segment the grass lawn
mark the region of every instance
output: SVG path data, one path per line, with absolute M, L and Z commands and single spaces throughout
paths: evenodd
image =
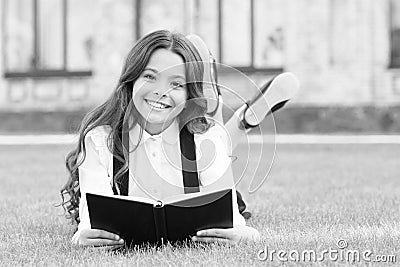
M 169 246 L 158 249 L 152 248 L 127 252 L 123 254 L 96 249 L 75 248 L 69 242 L 75 228 L 63 216 L 63 209 L 52 206 L 60 202 L 58 191 L 67 178 L 63 160 L 70 146 L 0 146 L 0 265 L 10 266 L 29 265 L 79 265 L 90 266 L 107 265 L 111 266 L 126 265 L 247 265 L 251 264 L 263 266 L 282 265 L 276 255 L 272 262 L 268 259 L 264 261 L 258 260 L 258 253 L 262 248 L 264 251 L 281 250 L 292 253 L 291 258 L 296 258 L 295 249 L 300 254 L 305 250 L 315 250 L 318 256 L 324 250 L 335 249 L 342 253 L 348 250 L 357 250 L 361 253 L 366 250 L 371 250 L 371 260 L 380 255 L 394 255 L 400 263 L 400 145 L 279 145 L 272 171 L 264 184 L 249 200 L 253 216 L 249 223 L 258 229 L 263 235 L 262 242 L 255 244 L 242 244 L 238 246 L 211 245 L 202 247 L 193 245 L 178 248 Z M 299 265 L 345 265 L 349 262 L 329 260 L 329 256 L 325 254 L 325 260 L 321 262 L 298 262 L 290 261 L 284 264 L 291 266 Z M 337 243 L 341 238 L 349 244 L 346 249 L 338 250 Z M 389 266 L 396 263 L 381 263 L 378 265 Z M 362 261 L 355 264 L 364 266 L 366 262 Z M 284 259 L 290 256 L 281 254 Z M 368 263 L 372 266 L 379 263 Z

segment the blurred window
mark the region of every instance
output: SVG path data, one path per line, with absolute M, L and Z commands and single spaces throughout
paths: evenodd
M 221 9 L 221 21 L 220 19 L 221 27 L 221 61 L 226 64 L 233 66 L 244 67 L 248 67 L 252 65 L 253 61 L 252 56 L 253 44 L 252 5 L 253 0 L 221 0 L 222 4 Z
M 185 3 L 189 1 L 185 0 L 164 0 L 150 1 L 142 0 L 140 5 L 141 9 L 141 22 L 142 26 L 141 30 L 141 34 L 144 35 L 155 30 L 163 29 L 167 29 L 173 31 L 184 33 L 184 29 L 185 7 L 186 9 Z
M 5 68 L 9 71 L 28 71 L 34 63 L 35 59 L 34 42 L 34 29 L 32 25 L 34 25 L 34 15 L 33 11 L 34 1 L 30 0 L 3 0 L 4 14 L 6 16 L 5 21 L 5 27 L 4 50 Z
M 255 68 L 283 68 L 284 38 L 284 20 L 286 16 L 284 12 L 287 8 L 287 7 L 282 0 L 255 0 L 254 7 L 254 58 L 253 63 Z
M 282 0 L 220 0 L 220 24 L 221 36 L 220 45 L 221 49 L 220 62 L 245 70 L 276 69 L 282 69 L 283 65 L 284 37 L 283 20 L 285 15 L 283 12 L 287 6 L 282 4 Z
M 400 66 L 400 1 L 396 0 L 392 0 L 390 9 L 391 15 L 391 67 L 394 67 L 399 68 Z
M 219 29 L 218 24 L 219 8 L 218 1 L 214 0 L 195 0 L 194 11 L 193 17 L 196 24 L 194 27 L 196 30 L 196 34 L 200 36 L 205 42 L 215 58 L 218 59 L 219 57 Z
M 60 69 L 64 68 L 64 60 L 63 55 L 65 46 L 64 33 L 64 19 L 63 0 L 37 0 L 36 3 L 36 14 L 37 19 L 36 26 L 37 26 L 36 33 L 37 46 L 36 63 L 36 67 L 40 69 Z
M 67 12 L 66 31 L 67 40 L 65 43 L 68 49 L 67 51 L 67 61 L 65 64 L 67 69 L 74 70 L 92 69 L 94 43 L 93 39 L 96 28 L 95 20 L 93 19 L 94 14 L 88 16 L 88 12 L 94 12 L 94 6 L 98 5 L 98 0 L 68 0 Z
M 91 50 L 90 24 L 85 12 L 91 8 L 88 5 L 91 0 L 87 1 L 69 0 L 3 0 L 3 7 L 5 11 L 4 24 L 5 29 L 4 36 L 4 57 L 5 77 L 21 77 L 70 76 L 82 76 L 91 75 L 91 71 L 87 71 L 91 66 L 90 50 Z

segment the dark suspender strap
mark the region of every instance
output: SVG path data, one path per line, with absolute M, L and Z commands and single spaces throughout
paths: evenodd
M 186 127 L 183 127 L 179 134 L 180 140 L 181 155 L 182 169 L 184 189 L 185 194 L 190 193 L 199 192 L 199 182 L 197 168 L 196 156 L 195 149 L 194 136 L 188 131 Z
M 129 167 L 128 170 L 123 174 L 118 187 L 120 191 L 120 195 L 123 195 L 127 196 L 128 194 L 129 172 Z M 121 141 L 123 144 L 123 146 L 129 150 L 129 132 L 127 131 L 122 132 L 122 123 L 117 129 L 118 136 Z M 115 179 L 117 173 L 123 166 L 122 162 L 121 162 L 114 156 L 113 157 L 113 179 Z M 113 182 L 113 189 L 114 195 L 118 195 L 118 192 L 116 186 L 115 180 Z M 113 155 L 117 153 L 114 145 L 114 152 Z M 119 155 L 124 158 L 124 155 Z M 114 144 L 116 143 L 116 140 L 114 140 Z M 126 159 L 124 160 L 128 160 L 130 159 Z

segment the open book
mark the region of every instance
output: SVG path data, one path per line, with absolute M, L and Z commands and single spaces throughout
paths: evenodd
M 137 245 L 146 243 L 155 244 L 161 244 L 167 241 L 173 242 L 178 241 L 183 241 L 196 234 L 198 230 L 213 228 L 233 228 L 232 193 L 231 188 L 211 193 L 194 193 L 175 196 L 161 201 L 157 201 L 145 198 L 126 196 L 105 196 L 88 193 L 86 195 L 91 225 L 92 229 L 102 229 L 117 234 L 123 238 L 127 245 Z

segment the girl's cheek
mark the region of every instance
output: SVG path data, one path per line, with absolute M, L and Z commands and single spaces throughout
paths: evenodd
M 170 92 L 170 96 L 175 99 L 178 100 L 180 101 L 178 102 L 186 101 L 188 97 L 188 95 L 186 89 L 174 89 L 176 90 L 171 90 Z
M 134 87 L 133 92 L 134 93 L 140 95 L 145 94 L 147 92 L 152 90 L 151 86 L 148 86 L 150 85 L 144 82 L 140 82 L 142 83 L 138 83 L 137 86 Z

